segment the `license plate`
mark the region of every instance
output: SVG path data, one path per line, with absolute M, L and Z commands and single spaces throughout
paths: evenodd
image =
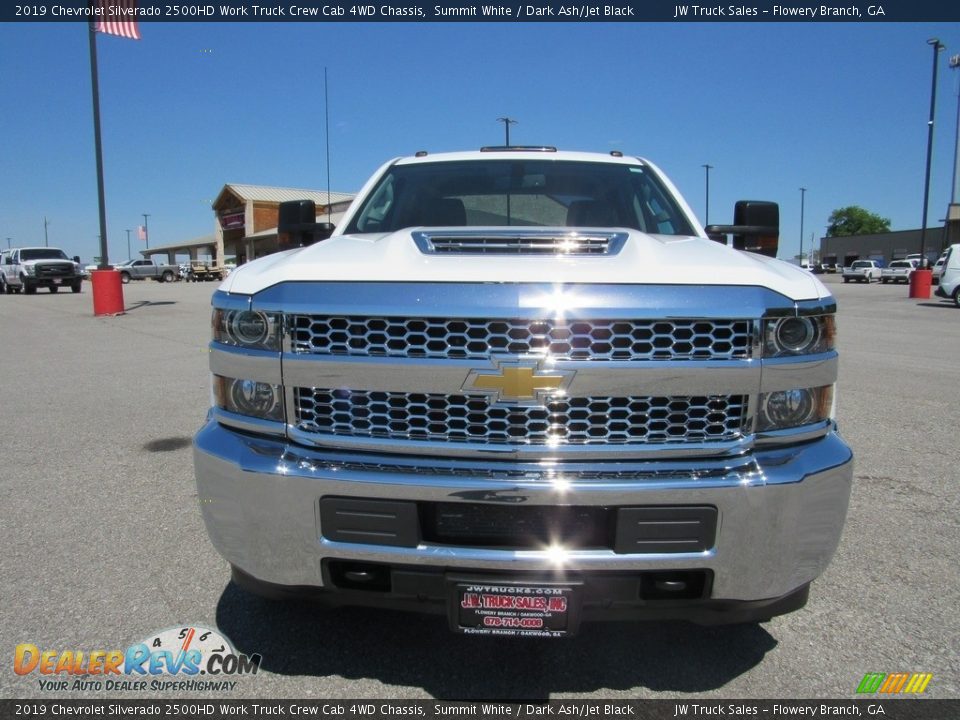
M 453 590 L 450 596 L 450 617 L 452 629 L 461 633 L 495 635 L 552 637 L 575 635 L 579 621 L 580 586 L 576 583 L 509 583 L 456 581 L 452 586 Z
M 62 280 L 63 279 L 57 278 L 53 278 L 52 281 L 53 284 L 57 285 L 61 284 Z

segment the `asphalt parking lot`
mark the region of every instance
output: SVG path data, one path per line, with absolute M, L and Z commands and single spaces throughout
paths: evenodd
M 576 638 L 562 641 L 505 640 L 452 635 L 441 618 L 357 609 L 329 610 L 304 603 L 276 604 L 246 595 L 228 581 L 228 567 L 207 541 L 197 504 L 189 439 L 202 423 L 209 403 L 207 352 L 211 284 L 134 283 L 124 287 L 126 315 L 94 318 L 89 283 L 81 293 L 0 296 L 0 467 L 2 547 L 0 554 L 0 647 L 8 660 L 0 670 L 0 698 L 42 697 L 36 676 L 18 677 L 11 668 L 14 646 L 29 642 L 45 649 L 122 649 L 156 631 L 188 622 L 220 627 L 242 652 L 263 654 L 261 673 L 241 680 L 226 697 L 516 699 L 732 697 L 739 698 L 851 698 L 865 672 L 932 672 L 926 697 L 960 698 L 958 533 L 960 461 L 960 311 L 946 300 L 910 300 L 906 286 L 843 285 L 837 276 L 824 277 L 838 299 L 841 363 L 838 390 L 840 429 L 857 454 L 854 489 L 843 541 L 829 569 L 814 585 L 807 608 L 761 625 L 705 628 L 680 623 L 584 625 Z M 66 692 L 59 697 L 148 697 L 152 694 Z

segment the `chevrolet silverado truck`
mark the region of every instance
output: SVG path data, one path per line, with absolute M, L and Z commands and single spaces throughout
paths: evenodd
M 83 272 L 78 258 L 70 259 L 61 249 L 46 247 L 27 247 L 10 250 L 5 254 L 1 268 L 4 278 L 4 289 L 7 294 L 22 292 L 26 294 L 34 294 L 39 287 L 48 288 L 51 293 L 57 293 L 62 286 L 69 286 L 74 294 L 82 291 Z
M 622 155 L 509 147 L 401 158 L 384 164 L 365 185 L 337 227 L 318 221 L 312 201 L 285 203 L 280 207 L 279 252 L 238 267 L 212 296 L 212 408 L 193 445 L 200 509 L 212 543 L 229 563 L 237 586 L 270 597 L 308 596 L 337 603 L 438 613 L 459 633 L 550 637 L 574 634 L 583 620 L 684 619 L 703 624 L 757 622 L 801 608 L 839 544 L 851 490 L 852 454 L 834 424 L 836 301 L 814 275 L 775 258 L 780 218 L 775 203 L 739 201 L 731 225 L 702 227 L 674 186 L 650 161 Z
M 172 282 L 178 278 L 179 268 L 175 265 L 160 265 L 145 259 L 133 259 L 113 266 L 120 273 L 121 283 L 126 284 L 134 280 L 142 280 L 151 279 L 161 282 Z

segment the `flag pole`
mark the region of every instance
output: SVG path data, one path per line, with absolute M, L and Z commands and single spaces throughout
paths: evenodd
M 105 202 L 102 151 L 99 94 L 98 73 L 96 43 L 96 24 L 92 20 L 89 24 L 89 42 L 93 112 L 98 193 L 100 236 L 100 261 L 98 268 L 102 270 L 109 269 L 107 235 L 105 213 Z

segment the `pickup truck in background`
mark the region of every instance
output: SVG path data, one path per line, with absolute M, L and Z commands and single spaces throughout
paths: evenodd
M 4 255 L 0 271 L 3 275 L 3 289 L 8 294 L 22 292 L 26 294 L 34 294 L 38 287 L 47 287 L 51 293 L 56 293 L 61 286 L 69 286 L 74 293 L 81 292 L 83 272 L 78 258 L 70 259 L 63 250 L 49 247 L 29 247 L 9 250 Z
M 149 260 L 136 259 L 113 265 L 114 269 L 120 272 L 121 282 L 126 284 L 133 280 L 144 280 L 150 278 L 162 282 L 171 282 L 178 278 L 179 270 L 176 265 L 159 265 Z
M 881 283 L 886 284 L 890 282 L 895 283 L 909 283 L 913 273 L 919 265 L 920 260 L 914 259 L 906 259 L 892 261 L 889 266 L 881 270 Z
M 850 266 L 844 268 L 842 276 L 844 283 L 848 283 L 852 280 L 859 282 L 865 282 L 869 283 L 876 279 L 881 280 L 881 268 L 877 262 L 872 260 L 857 260 Z

